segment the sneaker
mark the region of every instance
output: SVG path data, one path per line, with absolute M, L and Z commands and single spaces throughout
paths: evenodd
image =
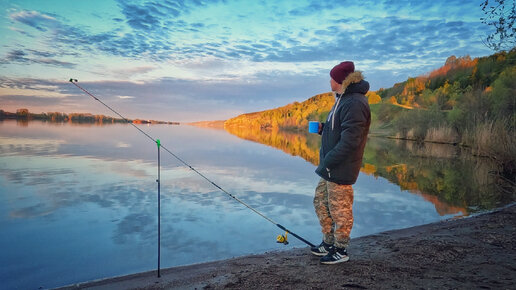
M 329 253 L 320 259 L 321 264 L 335 264 L 348 261 L 349 257 L 345 248 L 343 248 L 331 247 Z
M 317 256 L 323 256 L 327 255 L 332 247 L 332 245 L 328 244 L 323 241 L 319 246 L 311 247 L 311 253 Z

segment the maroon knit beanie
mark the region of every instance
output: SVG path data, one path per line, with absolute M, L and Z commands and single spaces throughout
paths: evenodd
M 344 61 L 346 62 L 342 62 L 334 67 L 333 68 L 330 72 L 330 75 L 333 80 L 340 84 L 344 81 L 344 80 L 350 73 L 354 72 L 354 63 L 350 61 Z

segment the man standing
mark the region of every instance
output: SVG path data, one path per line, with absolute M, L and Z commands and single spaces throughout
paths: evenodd
M 356 181 L 359 173 L 370 124 L 370 109 L 365 95 L 369 89 L 369 83 L 365 80 L 360 71 L 355 71 L 353 62 L 347 61 L 335 66 L 330 72 L 331 78 L 330 82 L 332 90 L 335 94 L 336 100 L 325 123 L 320 123 L 319 132 L 322 136 L 322 142 L 320 150 L 320 163 L 315 172 L 321 177 L 315 191 L 314 204 L 315 210 L 322 228 L 323 240 L 319 246 L 310 248 L 313 255 L 322 256 L 320 260 L 322 264 L 334 264 L 350 260 L 346 249 L 349 243 L 353 220 L 352 208 L 353 200 L 353 190 L 352 186 Z

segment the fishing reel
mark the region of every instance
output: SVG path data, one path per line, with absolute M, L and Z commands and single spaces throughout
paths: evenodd
M 278 235 L 277 238 L 277 243 L 283 243 L 284 245 L 288 245 L 289 243 L 287 239 L 288 233 L 289 232 L 285 232 L 285 234 L 283 235 Z

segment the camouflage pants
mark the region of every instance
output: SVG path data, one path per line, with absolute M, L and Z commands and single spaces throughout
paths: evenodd
M 327 181 L 321 178 L 315 190 L 314 204 L 315 210 L 322 228 L 323 237 L 324 243 L 332 244 L 340 248 L 345 248 L 349 245 L 350 234 L 353 224 L 352 203 L 353 205 L 353 189 L 351 185 L 341 185 Z

